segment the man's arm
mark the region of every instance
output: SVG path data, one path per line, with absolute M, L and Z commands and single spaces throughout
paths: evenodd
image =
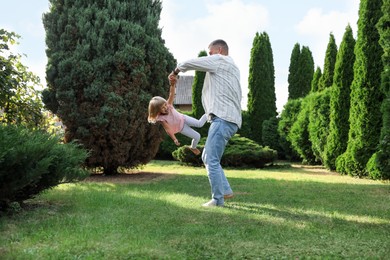
M 185 72 L 189 70 L 193 70 L 205 72 L 215 72 L 218 68 L 221 57 L 221 55 L 213 55 L 209 56 L 205 56 L 185 61 L 186 62 L 179 63 L 177 67 L 172 73 L 179 72 Z

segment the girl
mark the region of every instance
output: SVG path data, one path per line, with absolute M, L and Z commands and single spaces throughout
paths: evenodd
M 173 103 L 175 95 L 175 88 L 176 82 L 173 82 L 170 87 L 170 91 L 169 96 L 167 100 L 159 96 L 155 96 L 150 100 L 148 110 L 149 111 L 148 122 L 154 124 L 160 122 L 169 136 L 170 136 L 176 145 L 179 146 L 180 144 L 175 135 L 178 132 L 188 137 L 192 138 L 190 149 L 195 155 L 199 155 L 200 153 L 199 149 L 197 149 L 197 145 L 200 139 L 200 134 L 191 128 L 191 126 L 199 128 L 203 126 L 207 119 L 206 113 L 198 120 L 194 118 L 180 113 L 173 107 Z

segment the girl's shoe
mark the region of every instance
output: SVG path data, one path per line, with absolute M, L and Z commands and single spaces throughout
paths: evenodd
M 199 155 L 200 154 L 200 150 L 196 148 L 193 148 L 189 147 L 189 148 L 195 155 Z

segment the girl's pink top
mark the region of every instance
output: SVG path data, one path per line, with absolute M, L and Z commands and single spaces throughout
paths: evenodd
M 172 105 L 168 104 L 168 114 L 165 115 L 161 114 L 157 117 L 157 121 L 165 121 L 169 127 L 165 128 L 165 129 L 167 133 L 174 134 L 179 132 L 183 129 L 184 123 L 184 116 L 177 111 L 175 109 Z

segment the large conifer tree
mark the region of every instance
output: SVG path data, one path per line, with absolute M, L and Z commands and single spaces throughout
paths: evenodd
M 311 83 L 313 79 L 314 69 L 314 62 L 311 51 L 310 51 L 309 47 L 305 46 L 302 46 L 302 49 L 300 55 L 298 65 L 299 63 L 298 70 L 298 84 L 299 88 L 296 91 L 297 97 L 304 97 L 310 92 L 311 88 Z
M 382 10 L 383 14 L 377 26 L 380 34 L 380 44 L 382 47 L 384 52 L 382 58 L 384 68 L 381 77 L 381 88 L 385 96 L 382 106 L 383 122 L 378 150 L 370 160 L 372 162 L 367 166 L 370 177 L 377 179 L 390 179 L 390 25 L 390 1 L 388 0 L 383 1 Z
M 147 111 L 150 98 L 156 95 L 167 96 L 169 86 L 167 78 L 168 73 L 174 66 L 175 60 L 164 45 L 158 26 L 162 3 L 158 0 L 137 0 L 133 1 L 121 0 L 69 0 L 50 0 L 50 11 L 44 15 L 43 20 L 45 26 L 48 62 L 46 71 L 48 88 L 45 92 L 45 105 L 58 115 L 66 126 L 65 141 L 77 140 L 91 151 L 86 164 L 91 167 L 102 166 L 105 174 L 115 174 L 119 166 L 135 167 L 150 161 L 156 153 L 163 134 L 160 128 L 147 123 Z
M 260 144 L 262 143 L 262 125 L 264 121 L 276 116 L 277 114 L 276 105 L 275 82 L 275 74 L 272 50 L 268 33 L 264 32 L 260 34 L 258 32 L 253 41 L 253 46 L 251 51 L 251 55 L 249 73 L 249 78 L 248 83 L 249 87 L 248 100 L 248 112 L 251 130 L 251 139 L 254 140 Z
M 331 33 L 330 35 L 325 57 L 323 72 L 321 77 L 319 81 L 318 90 L 320 91 L 324 89 L 332 86 L 333 82 L 333 77 L 337 54 L 337 44 L 336 46 L 334 35 Z
M 379 142 L 380 131 L 382 124 L 382 115 L 380 111 L 380 107 L 383 100 L 383 94 L 380 88 L 380 77 L 383 67 L 381 59 L 383 50 L 379 44 L 379 34 L 376 25 L 382 15 L 381 6 L 383 0 L 361 0 L 359 10 L 358 31 L 355 49 L 356 59 L 354 65 L 354 77 L 351 89 L 351 102 L 349 119 L 350 121 L 350 126 L 347 150 L 343 155 L 339 156 L 336 162 L 336 168 L 339 172 L 358 176 L 367 175 L 366 169 L 366 165 L 369 159 L 374 153 Z
M 300 44 L 296 43 L 293 48 L 290 59 L 289 71 L 288 80 L 288 99 L 295 99 L 301 97 L 303 97 L 298 94 L 300 89 L 299 82 L 299 59 L 301 55 L 301 51 Z
M 306 96 L 310 92 L 311 88 L 311 82 L 313 78 L 314 68 L 314 62 L 311 51 L 308 47 L 304 46 L 300 50 L 300 46 L 297 42 L 294 46 L 291 56 L 290 61 L 288 80 L 288 88 L 289 94 L 288 99 L 295 99 Z
M 325 150 L 324 160 L 323 161 L 326 167 L 332 170 L 336 170 L 335 159 L 346 150 L 348 140 L 349 124 L 348 120 L 349 116 L 351 85 L 353 78 L 353 66 L 355 59 L 354 49 L 355 43 L 351 27 L 348 25 L 346 29 L 337 55 L 333 82 L 330 101 L 330 115 L 329 134 L 327 138 L 327 144 Z

